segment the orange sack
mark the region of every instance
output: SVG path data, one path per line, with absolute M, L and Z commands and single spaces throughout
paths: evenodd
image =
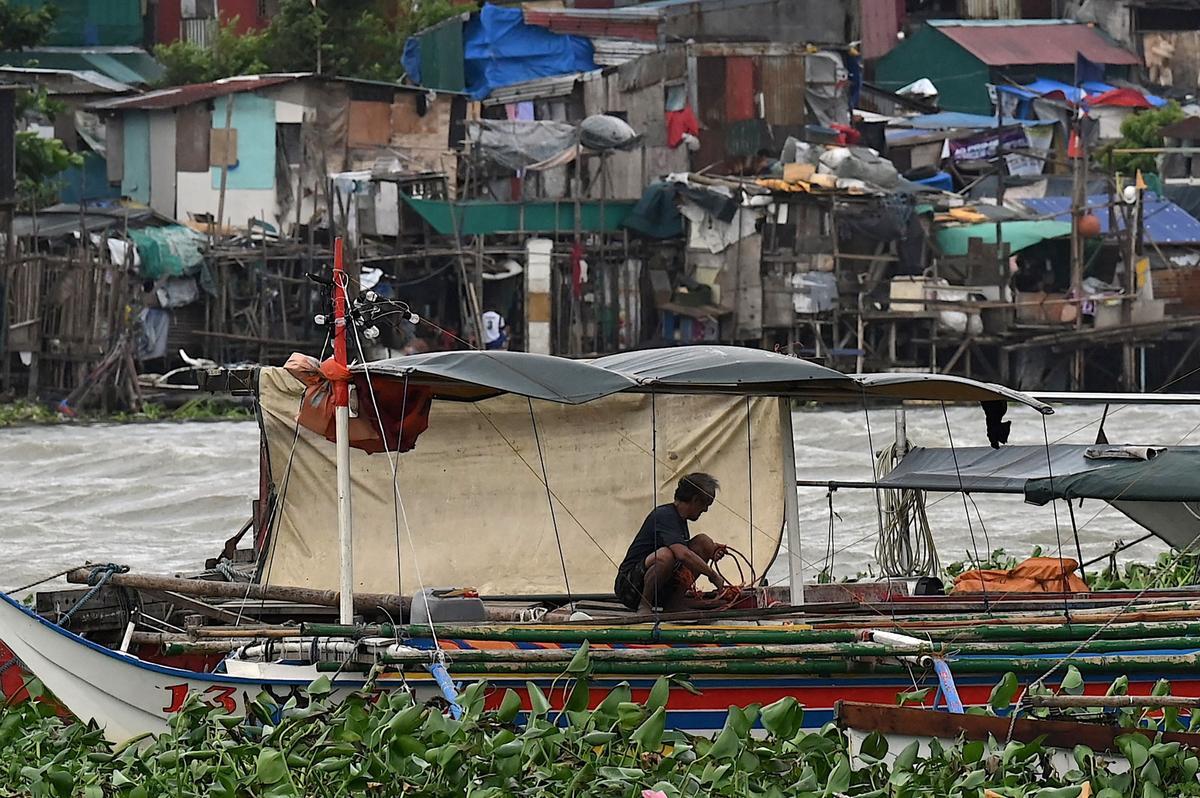
M 973 593 L 1014 593 L 1018 592 L 1039 593 L 1089 593 L 1091 588 L 1077 575 L 1078 561 L 1065 558 L 1033 557 L 1027 559 L 1011 570 L 973 570 L 962 573 L 955 579 L 952 594 Z

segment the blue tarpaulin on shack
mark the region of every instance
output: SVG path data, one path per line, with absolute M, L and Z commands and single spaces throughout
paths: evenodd
M 497 88 L 535 79 L 597 69 L 591 40 L 581 37 L 554 33 L 544 28 L 526 24 L 520 7 L 503 7 L 487 4 L 464 25 L 464 67 L 467 91 L 473 99 L 483 99 Z
M 1200 245 L 1200 222 L 1178 205 L 1151 192 L 1146 192 L 1143 203 L 1143 219 L 1146 239 L 1154 244 L 1190 246 Z M 1071 201 L 1069 197 L 1045 197 L 1021 200 L 1023 204 L 1034 213 L 1041 215 L 1053 215 L 1057 219 L 1066 221 L 1070 219 Z M 1102 235 L 1109 233 L 1108 214 L 1104 207 L 1108 200 L 1107 195 L 1088 196 L 1087 203 L 1099 221 Z M 1116 217 L 1118 230 L 1124 230 L 1123 214 L 1119 208 Z
M 452 20 L 418 34 L 406 42 L 402 58 L 409 79 L 421 86 L 446 90 L 465 90 L 474 100 L 485 99 L 494 89 L 531 80 L 597 69 L 592 42 L 584 37 L 555 33 L 542 27 L 526 24 L 521 7 L 505 7 L 487 4 L 464 22 Z

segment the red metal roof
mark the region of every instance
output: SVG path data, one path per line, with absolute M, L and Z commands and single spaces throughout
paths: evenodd
M 527 24 L 540 26 L 561 34 L 572 34 L 590 37 L 617 38 L 644 41 L 657 41 L 660 16 L 658 9 L 641 9 L 637 7 L 613 9 L 549 9 L 524 6 L 524 17 Z
M 303 73 L 289 74 L 234 77 L 208 83 L 191 84 L 158 90 L 135 96 L 95 103 L 91 107 L 104 110 L 163 109 L 182 106 L 209 99 L 263 88 L 293 81 L 308 76 Z
M 1112 43 L 1096 30 L 1086 24 L 1072 24 L 965 21 L 938 21 L 930 24 L 989 66 L 1061 64 L 1075 64 L 1077 52 L 1092 62 L 1113 65 L 1137 65 L 1141 63 L 1136 55 Z

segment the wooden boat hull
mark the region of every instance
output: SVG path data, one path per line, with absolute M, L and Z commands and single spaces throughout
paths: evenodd
M 265 691 L 281 703 L 293 696 L 306 701 L 304 689 L 318 674 L 311 665 L 265 664 L 255 676 L 202 672 L 148 661 L 106 648 L 53 624 L 7 596 L 0 596 L 0 638 L 29 670 L 78 718 L 96 721 L 116 743 L 142 733 L 166 731 L 170 716 L 179 710 L 190 695 L 233 714 L 244 714 L 248 703 Z M 834 718 L 834 706 L 842 699 L 895 705 L 897 694 L 937 683 L 933 674 L 916 671 L 914 677 L 864 674 L 732 676 L 709 674 L 690 679 L 699 695 L 674 686 L 669 699 L 668 724 L 673 728 L 709 734 L 722 727 L 728 707 L 768 703 L 792 695 L 805 706 L 805 726 L 818 727 Z M 467 676 L 466 681 L 484 678 L 490 683 L 489 703 L 498 705 L 506 689 L 512 688 L 527 700 L 526 682 L 536 683 L 557 704 L 565 699 L 563 681 L 544 674 L 505 673 Z M 1159 677 L 1171 678 L 1175 695 L 1200 695 L 1200 675 L 1146 671 L 1131 675 L 1131 693 L 1147 693 Z M 412 689 L 421 701 L 440 694 L 432 678 L 417 666 L 402 675 L 386 675 L 375 682 L 374 689 Z M 655 678 L 614 673 L 592 679 L 592 703 L 598 703 L 613 686 L 628 681 L 636 701 L 645 698 Z M 1000 673 L 959 677 L 958 690 L 965 704 L 984 705 Z M 366 686 L 362 675 L 341 675 L 334 680 L 335 697 Z M 1097 674 L 1093 687 L 1102 690 L 1116 674 Z

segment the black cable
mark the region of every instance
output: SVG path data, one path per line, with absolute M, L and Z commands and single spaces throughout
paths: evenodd
M 975 535 L 967 502 L 967 494 L 964 487 L 959 464 L 946 408 L 944 401 L 940 402 L 946 427 L 960 493 L 963 498 L 964 513 L 966 518 L 973 551 L 975 559 L 975 568 L 980 568 L 982 564 L 979 554 Z M 990 611 L 987 592 L 986 581 L 981 578 L 980 583 L 985 610 Z
M 1051 497 L 1051 504 L 1054 520 L 1057 545 L 1057 553 L 1060 567 L 1061 587 L 1063 598 L 1065 619 L 1068 627 L 1071 623 L 1070 608 L 1067 596 L 1067 577 L 1062 557 L 1062 545 L 1060 525 L 1057 510 L 1057 500 L 1054 496 L 1053 474 L 1047 423 L 1044 414 L 1042 420 L 1047 467 Z
M 751 562 L 753 561 L 754 549 L 754 521 L 753 470 L 752 463 L 753 459 L 752 426 L 750 398 L 748 394 L 745 398 L 746 412 L 747 448 L 747 469 L 748 481 L 747 485 L 748 497 L 749 553 Z

